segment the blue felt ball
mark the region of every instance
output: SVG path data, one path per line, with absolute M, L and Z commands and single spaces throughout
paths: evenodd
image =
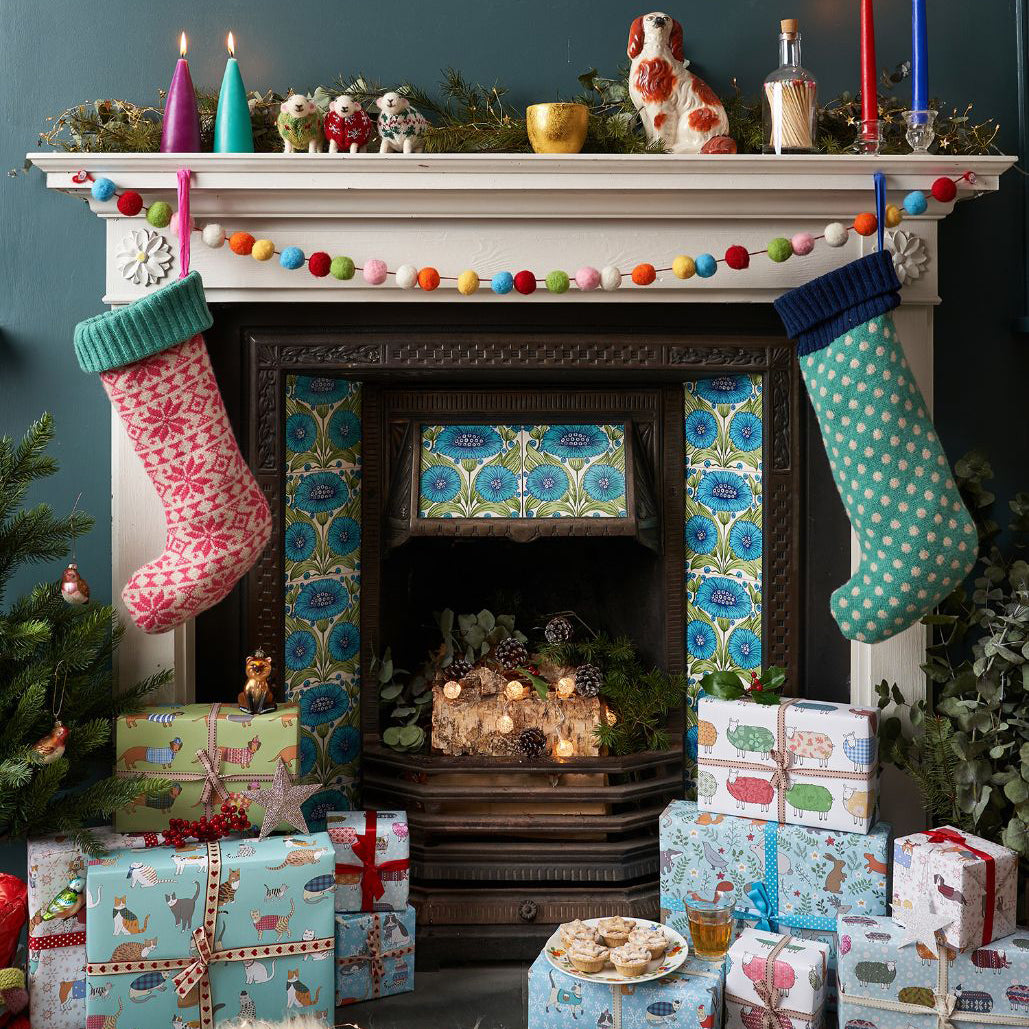
M 705 253 L 698 256 L 695 260 L 695 270 L 697 275 L 704 278 L 710 277 L 714 275 L 717 269 L 717 262 L 713 255 Z
M 923 214 L 927 209 L 927 200 L 925 194 L 919 189 L 908 194 L 903 201 L 903 207 L 908 214 L 915 216 Z
M 502 295 L 508 293 L 512 290 L 514 283 L 514 278 L 511 273 L 506 271 L 495 274 L 491 281 L 491 288 L 494 293 Z
M 303 251 L 298 246 L 287 246 L 282 252 L 280 258 L 280 263 L 283 268 L 290 270 L 294 270 L 299 268 L 304 264 L 305 258 Z
M 92 186 L 91 191 L 92 197 L 98 201 L 105 202 L 109 200 L 114 196 L 116 189 L 115 183 L 107 177 L 102 177 L 95 180 Z

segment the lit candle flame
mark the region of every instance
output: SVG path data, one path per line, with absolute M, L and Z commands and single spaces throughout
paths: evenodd
M 187 38 L 185 32 L 182 32 L 180 36 L 180 57 L 185 58 L 187 53 Z
M 227 38 L 227 49 L 230 57 L 234 57 L 235 44 L 234 37 L 232 31 L 229 31 Z

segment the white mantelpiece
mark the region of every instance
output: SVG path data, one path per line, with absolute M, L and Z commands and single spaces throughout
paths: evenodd
M 910 190 L 927 189 L 936 176 L 974 172 L 975 184 L 960 183 L 959 198 L 992 191 L 1014 158 L 999 156 L 954 159 L 938 157 L 790 156 L 277 155 L 53 154 L 29 154 L 51 187 L 89 197 L 89 185 L 72 181 L 80 167 L 143 194 L 146 203 L 159 198 L 175 204 L 177 170 L 185 165 L 193 171 L 191 202 L 193 217 L 305 250 L 348 254 L 358 263 L 377 256 L 393 269 L 402 264 L 433 265 L 445 276 L 473 268 L 486 280 L 495 271 L 529 268 L 541 277 L 552 269 L 613 264 L 627 272 L 643 260 L 663 268 L 679 253 L 721 255 L 731 243 L 757 250 L 773 237 L 806 231 L 818 236 L 828 221 L 849 222 L 860 211 L 873 209 L 872 174 L 885 171 L 889 202 L 899 203 Z M 347 284 L 236 256 L 225 247 L 212 251 L 193 236 L 192 266 L 201 272 L 211 302 L 449 302 L 494 304 L 678 302 L 769 303 L 784 291 L 866 252 L 875 242 L 854 235 L 838 251 L 819 243 L 812 255 L 777 265 L 758 255 L 748 270 L 681 282 L 666 272 L 650 287 L 623 286 L 619 291 L 496 297 L 485 287 L 469 299 L 459 297 L 451 282 L 433 293 L 365 284 L 359 275 Z M 113 576 L 115 596 L 128 575 L 162 548 L 162 514 L 117 419 L 112 428 Z M 906 351 L 931 408 L 933 311 L 937 296 L 937 223 L 952 207 L 931 201 L 927 215 L 904 221 L 904 231 L 922 239 L 928 259 L 918 277 L 906 284 L 897 320 Z M 852 699 L 868 704 L 873 683 L 885 678 L 920 690 L 924 634 L 918 626 L 883 645 L 852 645 Z M 193 650 L 190 628 L 171 637 L 128 636 L 121 650 L 122 673 L 130 676 L 161 662 L 177 667 L 176 699 L 186 699 L 191 691 Z M 125 304 L 148 291 L 123 279 L 114 256 L 127 230 L 147 226 L 142 218 L 124 219 L 114 204 L 89 201 L 107 229 L 105 303 Z M 164 229 L 176 256 L 169 274 L 177 275 L 177 240 Z

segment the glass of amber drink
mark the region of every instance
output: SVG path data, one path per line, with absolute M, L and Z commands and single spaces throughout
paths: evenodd
M 693 951 L 698 958 L 712 962 L 723 962 L 731 942 L 734 919 L 734 896 L 730 893 L 717 895 L 713 901 L 686 899 L 685 904 L 691 935 Z

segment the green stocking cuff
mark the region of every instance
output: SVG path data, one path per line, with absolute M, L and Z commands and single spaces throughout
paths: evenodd
M 194 272 L 128 305 L 80 322 L 75 329 L 74 344 L 80 367 L 87 372 L 99 373 L 130 364 L 174 346 L 210 328 L 214 321 L 206 303 L 202 280 L 198 272 Z

